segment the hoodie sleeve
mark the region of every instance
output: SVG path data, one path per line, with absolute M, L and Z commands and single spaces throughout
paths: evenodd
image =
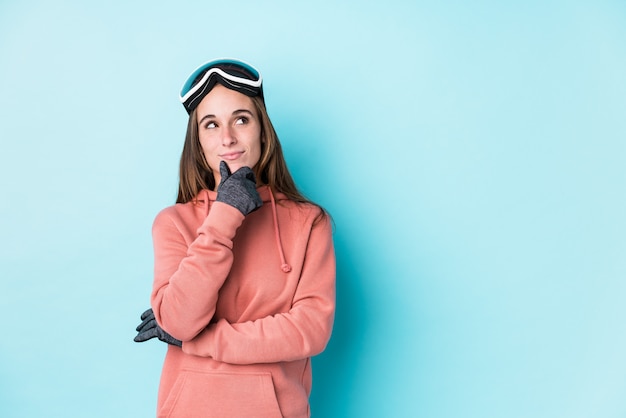
M 191 340 L 204 329 L 214 315 L 219 289 L 223 284 L 231 268 L 233 260 L 233 240 L 237 229 L 243 221 L 244 217 L 238 210 L 220 202 L 215 202 L 206 218 L 198 229 L 198 237 L 188 246 L 181 231 L 177 225 L 179 219 L 170 211 L 163 211 L 156 218 L 153 225 L 154 261 L 155 265 L 153 289 L 151 297 L 151 304 L 157 321 L 161 327 L 175 338 L 184 341 Z
M 336 267 L 330 220 L 327 215 L 312 229 L 298 286 L 295 293 L 291 309 L 287 312 L 241 323 L 230 323 L 223 319 L 209 326 L 193 340 L 184 342 L 182 348 L 185 353 L 205 357 L 210 357 L 218 361 L 235 364 L 271 363 L 283 361 L 292 361 L 313 356 L 324 350 L 331 336 L 335 310 L 335 289 Z

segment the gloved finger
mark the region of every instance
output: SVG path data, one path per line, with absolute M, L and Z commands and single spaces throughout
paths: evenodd
M 245 175 L 245 178 L 255 184 L 256 184 L 256 180 L 254 172 L 250 169 L 249 170 Z
M 222 160 L 220 163 L 220 174 L 222 182 L 231 175 L 231 172 L 229 167 L 226 162 Z
M 152 308 L 149 308 L 141 314 L 141 319 L 144 320 L 149 317 L 152 316 L 150 317 L 154 318 L 154 314 Z
M 154 327 L 147 330 L 143 332 L 138 333 L 136 337 L 134 339 L 135 342 L 144 342 L 153 338 L 158 337 L 158 328 Z
M 155 320 L 155 317 L 152 311 L 150 314 L 146 316 L 142 315 L 142 317 L 140 317 L 144 320 L 137 326 L 136 330 L 138 331 L 147 323 L 153 320 Z
M 250 172 L 252 172 L 251 168 L 247 166 L 242 166 L 233 173 L 232 174 L 234 177 L 239 178 L 243 178 L 247 176 Z
M 240 181 L 249 181 L 255 185 L 256 185 L 256 178 L 254 173 L 251 168 L 245 166 L 240 168 L 233 173 L 232 173 L 231 177 Z
M 151 320 L 146 319 L 146 320 L 136 327 L 136 331 L 139 332 L 143 332 L 151 328 L 153 328 L 157 327 L 157 323 L 155 319 L 149 319 Z

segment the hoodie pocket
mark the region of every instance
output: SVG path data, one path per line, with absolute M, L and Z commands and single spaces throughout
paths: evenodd
M 214 417 L 241 417 L 278 418 L 282 416 L 279 407 L 270 373 L 207 372 L 182 370 L 159 412 L 158 417 L 177 418 Z

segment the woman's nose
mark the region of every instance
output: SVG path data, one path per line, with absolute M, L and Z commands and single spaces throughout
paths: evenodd
M 222 144 L 225 146 L 232 145 L 237 142 L 234 133 L 230 127 L 226 127 L 223 131 L 222 140 Z

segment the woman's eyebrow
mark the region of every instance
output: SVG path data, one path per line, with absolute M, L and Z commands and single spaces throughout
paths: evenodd
M 254 115 L 251 110 L 245 109 L 238 109 L 234 111 L 233 110 L 232 114 L 235 115 L 243 113 L 250 114 L 248 115 L 254 116 Z M 217 117 L 213 114 L 206 114 L 208 115 L 204 115 L 198 122 L 198 124 L 201 124 L 205 119 L 209 119 Z
M 201 124 L 205 119 L 214 118 L 215 118 L 215 115 L 211 114 L 208 114 L 204 116 L 198 121 L 198 124 Z
M 246 109 L 238 109 L 234 111 L 233 110 L 233 115 L 241 113 L 247 113 L 251 115 L 253 115 L 253 114 L 250 110 Z

